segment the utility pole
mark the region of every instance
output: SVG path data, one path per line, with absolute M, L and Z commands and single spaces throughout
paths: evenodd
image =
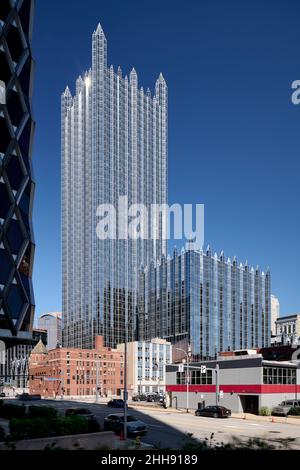
M 186 356 L 186 412 L 189 413 L 189 383 L 190 379 L 189 372 L 189 364 L 192 353 L 190 344 L 188 345 L 188 349 L 186 352 L 184 349 L 180 348 L 174 348 L 177 350 L 184 352 Z
M 127 438 L 127 402 L 128 398 L 127 385 L 127 352 L 128 332 L 128 321 L 129 320 L 125 319 L 125 337 L 124 358 L 124 398 L 123 396 L 124 404 L 124 440 L 128 439 Z
M 219 364 L 216 364 L 215 371 L 216 388 L 216 406 L 219 406 Z
M 189 413 L 189 391 L 190 375 L 189 364 L 192 352 L 191 351 L 191 347 L 192 346 L 188 345 L 187 360 L 187 405 L 186 412 Z
M 100 402 L 99 401 L 99 363 L 97 359 L 96 364 L 96 403 Z
M 61 400 L 63 400 L 64 394 L 64 376 L 63 369 L 61 369 Z

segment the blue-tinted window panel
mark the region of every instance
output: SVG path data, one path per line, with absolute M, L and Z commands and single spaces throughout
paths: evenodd
M 30 4 L 30 0 L 24 0 L 21 7 L 19 11 L 19 16 L 24 34 L 28 36 L 29 29 L 30 23 L 30 10 L 31 12 Z
M 10 142 L 11 138 L 6 122 L 6 120 L 2 117 L 0 117 L 0 137 L 1 135 L 0 142 L 0 152 L 5 154 L 7 150 L 7 148 Z
M 12 268 L 12 264 L 7 253 L 4 249 L 0 249 L 0 284 L 1 284 L 5 285 L 7 282 Z
M 13 126 L 18 127 L 19 127 L 22 118 L 24 113 L 23 112 L 22 106 L 17 92 L 13 91 L 9 94 L 9 95 L 7 99 L 7 107 L 10 119 Z
M 9 0 L 1 0 L 0 3 L 0 19 L 4 22 L 5 22 L 7 17 L 9 13 L 11 8 L 10 5 Z
M 20 35 L 18 29 L 14 26 L 12 24 L 6 36 L 6 38 L 10 53 L 12 60 L 16 63 L 18 63 L 24 50 Z
M 8 295 L 6 299 L 7 304 L 11 318 L 16 319 L 18 319 L 22 311 L 25 299 L 24 298 L 22 292 L 20 288 L 17 284 L 14 284 L 10 287 Z
M 21 230 L 19 224 L 17 220 L 11 220 L 7 233 L 7 238 L 10 248 L 11 252 L 14 254 L 18 254 L 24 240 L 23 239 Z
M 0 80 L 7 84 L 11 76 L 11 73 L 9 65 L 4 52 L 2 51 L 0 51 Z M 1 1 L 0 3 L 1 5 Z
M 12 189 L 17 191 L 19 188 L 23 178 L 23 174 L 22 172 L 20 163 L 17 156 L 12 155 L 10 159 L 9 163 L 6 169 L 6 172 Z
M 0 218 L 5 219 L 9 210 L 11 203 L 8 192 L 5 185 L 6 184 L 0 183 Z

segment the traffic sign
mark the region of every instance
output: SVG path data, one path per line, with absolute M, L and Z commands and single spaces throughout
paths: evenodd
M 200 370 L 201 374 L 205 374 L 207 369 L 205 365 L 201 365 L 201 366 Z
M 219 398 L 222 399 L 224 395 L 223 392 L 223 390 L 220 390 L 219 394 Z
M 183 373 L 184 371 L 184 364 L 179 364 L 178 367 L 178 371 L 179 373 Z

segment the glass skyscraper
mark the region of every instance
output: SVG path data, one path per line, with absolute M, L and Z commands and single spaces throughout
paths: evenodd
M 167 258 L 163 256 L 161 260 L 141 270 L 139 289 L 139 338 L 145 340 L 157 337 L 164 338 L 173 343 L 191 344 L 192 353 L 195 358 L 202 359 L 215 358 L 218 352 L 270 346 L 270 274 L 269 270 L 264 273 L 245 264 L 238 264 L 236 259 L 226 261 L 223 251 L 219 256 L 212 254 L 209 247 L 205 250 L 194 250 L 189 246 L 179 254 L 175 249 L 172 257 Z
M 135 339 L 137 331 L 137 291 L 140 266 L 149 264 L 152 259 L 158 259 L 166 253 L 166 242 L 162 237 L 163 224 L 162 215 L 152 218 L 148 226 L 148 239 L 135 240 L 118 238 L 102 240 L 97 238 L 96 229 L 98 220 L 97 207 L 101 204 L 114 204 L 120 224 L 117 231 L 127 222 L 118 206 L 119 196 L 127 196 L 129 205 L 141 203 L 148 207 L 152 204 L 163 204 L 167 202 L 167 86 L 161 73 L 156 82 L 154 95 L 147 89 L 139 88 L 137 73 L 133 68 L 128 76 L 123 77 L 121 69 L 114 70 L 113 66 L 107 67 L 107 42 L 100 24 L 92 36 L 92 68 L 76 80 L 76 91 L 73 97 L 67 87 L 62 96 L 62 255 L 63 327 L 63 345 L 73 347 L 93 348 L 95 335 L 104 335 L 106 345 L 113 346 L 125 340 L 125 322 L 128 321 L 128 340 Z
M 33 71 L 33 61 L 31 53 L 31 40 L 33 21 L 33 1 L 29 0 L 1 0 L 0 5 L 0 340 L 4 341 L 7 348 L 22 343 L 30 342 L 32 338 L 32 330 L 34 311 L 34 299 L 32 287 L 32 274 L 34 251 L 34 243 L 32 225 L 32 211 L 34 188 L 31 159 L 34 128 L 31 110 Z

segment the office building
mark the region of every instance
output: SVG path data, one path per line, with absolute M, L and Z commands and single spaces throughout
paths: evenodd
M 34 188 L 31 159 L 34 127 L 31 110 L 33 69 L 33 61 L 31 53 L 31 40 L 33 17 L 33 1 L 29 0 L 17 1 L 1 0 L 0 9 L 0 340 L 4 341 L 7 349 L 18 344 L 31 343 L 34 311 L 34 298 L 32 288 L 32 273 L 34 250 L 34 243 L 32 225 L 32 209 Z
M 130 399 L 133 395 L 140 394 L 145 394 L 155 392 L 164 393 L 166 384 L 166 365 L 172 362 L 172 345 L 164 339 L 155 338 L 150 341 L 146 342 L 139 341 L 127 343 L 127 374 L 128 392 Z M 117 345 L 117 349 L 123 353 L 125 349 L 125 344 Z
M 275 295 L 271 294 L 271 335 L 276 335 L 276 322 L 277 320 L 280 316 L 280 305 L 279 300 Z
M 62 316 L 61 312 L 48 312 L 50 313 L 45 313 L 41 315 L 38 319 L 38 327 L 47 331 L 47 347 L 48 351 L 62 345 Z
M 68 86 L 62 96 L 62 253 L 63 333 L 63 345 L 67 347 L 92 348 L 95 335 L 103 335 L 106 346 L 114 346 L 125 341 L 125 323 L 128 323 L 128 338 L 131 342 L 136 337 L 137 291 L 140 264 L 146 265 L 166 252 L 166 241 L 161 237 L 165 221 L 161 213 L 149 219 L 147 239 L 122 238 L 121 234 L 127 222 L 119 205 L 121 196 L 126 198 L 126 207 L 142 203 L 149 209 L 151 204 L 162 204 L 167 202 L 167 85 L 161 73 L 156 81 L 154 94 L 139 87 L 137 74 L 134 68 L 124 77 L 119 66 L 116 70 L 107 64 L 107 40 L 99 24 L 92 37 L 92 68 L 76 80 L 76 91 L 72 97 Z M 111 204 L 115 210 L 118 222 L 115 240 L 109 232 L 107 239 L 98 239 L 97 226 L 101 219 L 97 214 L 97 207 L 104 204 Z
M 268 269 L 265 273 L 246 264 L 238 264 L 236 258 L 226 260 L 223 251 L 219 256 L 213 255 L 209 246 L 206 251 L 190 249 L 190 243 L 180 254 L 175 249 L 173 257 L 163 258 L 158 262 L 152 263 L 140 272 L 139 296 L 139 340 L 147 340 L 157 337 L 165 339 L 183 350 L 182 357 L 186 356 L 189 343 L 193 357 L 204 359 L 216 358 L 218 352 L 246 348 L 267 347 L 270 341 L 270 273 Z M 175 358 L 175 347 L 173 357 Z

